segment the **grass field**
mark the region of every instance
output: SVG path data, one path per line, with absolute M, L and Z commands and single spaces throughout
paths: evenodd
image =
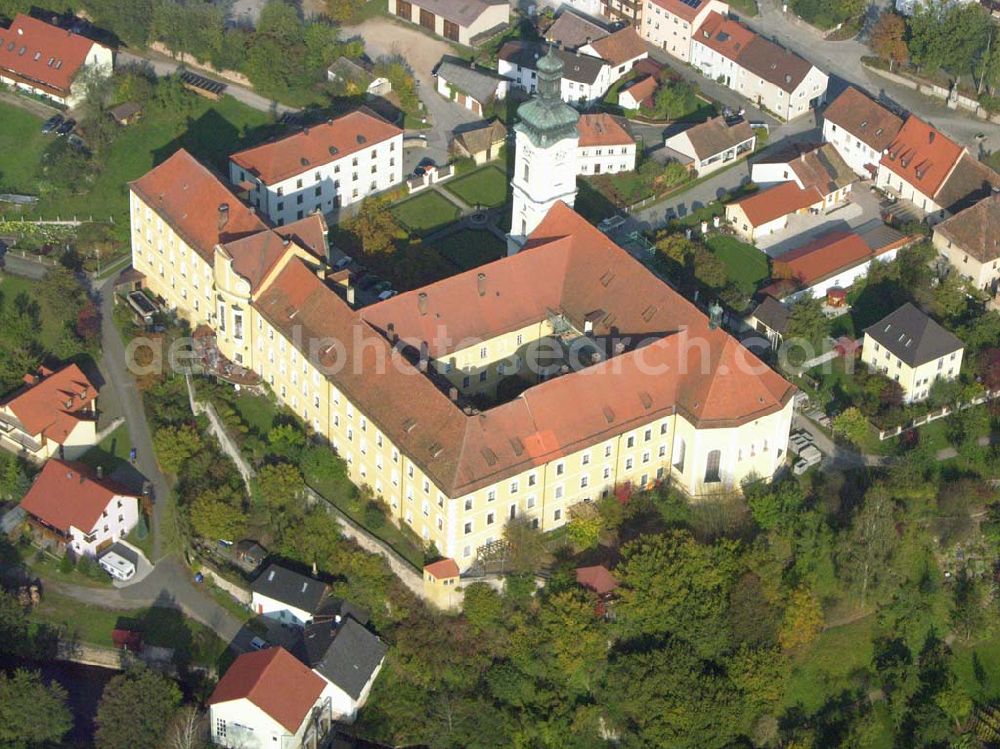
M 459 209 L 446 198 L 434 191 L 428 191 L 394 205 L 391 210 L 396 219 L 408 229 L 413 232 L 422 235 L 426 235 L 434 232 L 457 219 L 459 215 Z
M 39 302 L 41 322 L 41 330 L 37 340 L 47 352 L 53 351 L 63 336 L 68 319 L 59 316 L 60 310 L 53 310 L 39 298 L 38 291 L 40 282 L 17 276 L 0 273 L 0 291 L 9 304 L 13 304 L 18 295 L 23 293 L 33 300 Z
M 854 622 L 825 630 L 809 648 L 794 661 L 791 674 L 787 682 L 783 701 L 786 706 L 801 704 L 807 713 L 813 712 L 821 707 L 829 697 L 855 685 L 854 673 L 870 665 L 872 654 L 871 636 L 874 617 L 870 616 Z
M 20 194 L 37 194 L 38 190 L 36 176 L 42 153 L 49 140 L 56 136 L 45 136 L 40 133 L 42 120 L 23 110 L 4 104 L 0 104 L 0 120 L 3 124 L 0 128 L 0 192 L 10 192 Z
M 81 461 L 94 468 L 98 466 L 103 467 L 105 474 L 110 476 L 118 468 L 128 463 L 131 443 L 127 425 L 123 423 L 109 434 L 100 443 L 89 450 L 81 457 Z
M 754 247 L 728 235 L 715 234 L 707 238 L 706 245 L 714 253 L 726 264 L 730 277 L 738 282 L 756 287 L 760 282 L 769 277 L 769 265 L 767 255 Z
M 494 165 L 488 165 L 445 183 L 444 187 L 449 191 L 471 206 L 497 207 L 504 204 L 508 198 L 508 189 L 509 181 L 507 176 L 501 169 Z
M 471 229 L 463 229 L 435 243 L 435 248 L 461 271 L 465 271 L 500 258 L 506 255 L 506 247 L 504 243 L 490 232 Z
M 228 96 L 215 103 L 191 94 L 187 111 L 165 111 L 152 105 L 140 122 L 121 131 L 111 148 L 101 170 L 88 190 L 79 194 L 68 194 L 61 190 L 42 194 L 36 212 L 43 217 L 78 215 L 101 220 L 113 217 L 117 225 L 128 229 L 128 182 L 136 179 L 182 147 L 216 170 L 224 169 L 229 154 L 265 139 L 276 132 L 268 114 L 252 109 Z M 0 104 L 0 184 L 27 194 L 40 194 L 40 156 L 52 136 L 42 136 L 39 132 L 42 120 L 9 105 Z

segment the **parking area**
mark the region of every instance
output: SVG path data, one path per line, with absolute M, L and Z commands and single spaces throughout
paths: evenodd
M 806 244 L 817 237 L 830 231 L 854 229 L 865 224 L 874 219 L 879 220 L 881 214 L 878 196 L 870 190 L 870 181 L 854 183 L 848 201 L 831 211 L 817 215 L 809 214 L 797 214 L 790 216 L 786 228 L 769 236 L 757 238 L 756 246 L 772 258 L 778 257 L 791 250 Z

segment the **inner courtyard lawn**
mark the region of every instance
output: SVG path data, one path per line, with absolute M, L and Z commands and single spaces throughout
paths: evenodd
M 479 205 L 490 208 L 500 206 L 507 202 L 509 181 L 505 172 L 495 165 L 489 165 L 444 183 L 444 188 L 471 206 Z
M 431 234 L 457 219 L 460 212 L 458 208 L 446 198 L 434 190 L 428 190 L 412 198 L 407 199 L 392 206 L 391 210 L 396 219 L 410 231 L 422 235 Z

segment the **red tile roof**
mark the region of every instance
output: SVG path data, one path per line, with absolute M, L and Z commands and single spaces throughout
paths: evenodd
M 693 36 L 693 40 L 721 54 L 729 59 L 736 60 L 756 36 L 753 32 L 738 22 L 724 17 L 713 10 L 708 16 Z
M 832 231 L 822 235 L 807 244 L 792 250 L 774 259 L 772 273 L 775 278 L 795 280 L 805 288 L 843 269 L 853 267 L 871 258 L 872 252 L 866 242 L 856 233 L 845 231 Z
M 995 194 L 936 225 L 933 230 L 935 234 L 939 234 L 958 249 L 970 255 L 981 262 L 990 262 L 1000 259 L 1000 194 Z
M 358 110 L 323 124 L 306 128 L 300 132 L 278 140 L 236 153 L 230 158 L 234 163 L 260 178 L 266 184 L 271 185 L 389 139 L 402 134 L 402 130 L 369 112 Z
M 23 426 L 26 433 L 33 436 L 42 435 L 55 442 L 62 444 L 81 419 L 90 417 L 80 412 L 91 411 L 98 391 L 76 364 L 69 364 L 54 372 L 42 367 L 37 383 L 31 375 L 25 377 L 26 385 L 0 404 L 5 409 L 9 409 Z
M 658 87 L 658 82 L 653 76 L 647 76 L 620 91 L 619 96 L 627 92 L 636 102 L 643 103 L 650 99 L 656 91 Z
M 60 531 L 69 532 L 70 525 L 87 534 L 96 526 L 109 503 L 117 496 L 130 496 L 128 491 L 105 479 L 98 479 L 91 469 L 84 464 L 67 462 L 53 458 L 48 460 L 19 505 L 28 513 Z
M 625 127 L 615 118 L 605 113 L 581 115 L 578 125 L 580 147 L 624 145 L 635 145 L 635 140 Z
M 690 3 L 683 0 L 653 0 L 654 4 L 665 10 L 671 14 L 690 22 L 694 21 L 698 14 L 704 7 L 707 3 L 707 0 L 693 0 Z
M 53 93 L 64 97 L 69 93 L 73 78 L 85 62 L 95 42 L 84 37 L 48 24 L 23 14 L 18 14 L 8 29 L 0 29 L 0 68 L 13 72 L 26 81 L 39 84 Z
M 460 573 L 457 563 L 453 559 L 447 558 L 429 564 L 424 567 L 425 572 L 437 579 L 445 579 L 458 577 Z
M 934 198 L 965 152 L 965 148 L 957 144 L 935 128 L 914 115 L 910 115 L 882 157 L 881 165 L 901 177 L 927 197 Z
M 296 733 L 325 688 L 326 682 L 282 647 L 273 647 L 242 654 L 235 659 L 218 684 L 207 702 L 209 706 L 245 698 L 293 734 Z
M 289 248 L 289 243 L 293 241 L 319 260 L 326 260 L 325 222 L 320 214 L 313 214 L 294 223 L 274 229 L 268 229 L 228 243 L 221 247 L 233 260 L 233 270 L 249 282 L 252 292 L 256 292 L 269 273 L 286 253 Z
M 295 328 L 300 340 L 330 338 L 349 343 L 342 355 L 332 346 L 319 352 L 319 361 L 334 384 L 450 496 L 459 496 L 678 411 L 697 427 L 732 426 L 781 410 L 795 389 L 769 367 L 749 375 L 743 363 L 757 360 L 724 331 L 710 329 L 705 316 L 563 203 L 556 203 L 520 253 L 354 312 L 302 263 L 292 259 L 254 303 L 261 315 L 289 337 Z M 448 385 L 419 372 L 413 354 L 426 340 L 431 357 L 445 356 L 459 342 L 484 340 L 548 318 L 554 310 L 583 327 L 585 317 L 594 321 L 594 336 L 628 335 L 648 343 L 604 361 L 530 387 L 518 397 L 482 412 L 466 413 L 447 396 Z M 402 354 L 387 339 L 390 323 L 402 341 Z M 687 345 L 688 335 L 706 341 L 704 346 Z M 479 274 L 485 275 L 480 295 Z
M 644 55 L 648 54 L 645 44 L 636 32 L 633 27 L 628 26 L 600 39 L 595 40 L 591 44 L 599 57 L 613 66 L 621 65 Z
M 602 565 L 577 568 L 575 571 L 577 583 L 594 591 L 599 595 L 606 595 L 614 591 L 619 585 L 618 581 L 608 569 Z
M 824 198 L 815 187 L 800 189 L 795 182 L 789 181 L 762 190 L 740 200 L 735 204 L 740 206 L 753 226 L 761 226 L 777 219 L 821 202 Z
M 213 263 L 215 245 L 228 243 L 267 229 L 267 225 L 247 206 L 234 196 L 220 179 L 195 159 L 185 149 L 180 149 L 141 178 L 130 183 L 130 188 L 180 235 L 182 239 L 208 263 Z M 225 205 L 228 217 L 224 222 L 221 218 L 221 208 Z M 137 217 L 132 223 L 139 226 L 145 217 Z

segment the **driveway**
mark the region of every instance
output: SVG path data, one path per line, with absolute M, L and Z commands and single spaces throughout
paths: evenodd
M 431 72 L 444 55 L 455 55 L 455 49 L 442 40 L 434 38 L 416 29 L 378 15 L 358 25 L 342 28 L 342 38 L 357 36 L 363 39 L 368 55 L 372 57 L 400 55 L 406 60 L 418 84 L 418 93 L 425 106 L 432 128 L 426 131 L 428 138 L 427 149 L 421 153 L 421 157 L 428 156 L 443 164 L 449 160 L 448 147 L 452 131 L 459 125 L 480 120 L 478 116 L 457 106 L 437 93 L 434 77 Z

